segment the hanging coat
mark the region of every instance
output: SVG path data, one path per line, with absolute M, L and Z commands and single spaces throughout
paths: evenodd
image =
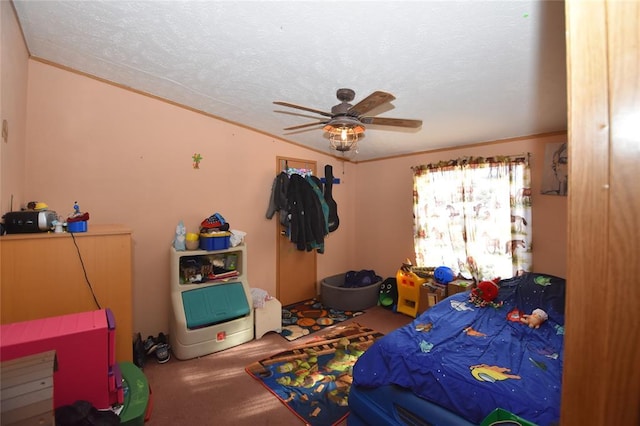
M 288 228 L 289 222 L 287 204 L 287 195 L 289 183 L 289 176 L 284 172 L 280 172 L 274 179 L 272 187 L 269 205 L 266 214 L 266 219 L 271 219 L 277 211 L 279 214 L 279 218 L 281 225 Z
M 314 190 L 311 184 L 302 175 L 294 174 L 289 177 L 289 185 L 287 193 L 288 205 L 288 209 L 290 216 L 290 240 L 295 243 L 298 250 L 304 250 L 309 251 L 316 249 L 322 254 L 324 251 L 324 239 L 326 226 L 326 222 L 321 203 L 317 193 Z

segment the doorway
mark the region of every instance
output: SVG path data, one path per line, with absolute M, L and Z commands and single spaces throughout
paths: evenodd
M 295 244 L 290 241 L 279 221 L 275 221 L 276 231 L 276 296 L 283 306 L 313 298 L 317 296 L 316 284 L 317 278 L 316 251 L 298 251 Z M 315 161 L 305 160 L 286 157 L 276 157 L 276 175 L 289 169 L 307 170 L 316 176 L 317 165 Z

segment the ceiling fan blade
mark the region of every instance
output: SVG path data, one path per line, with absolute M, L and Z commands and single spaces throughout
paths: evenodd
M 323 125 L 328 123 L 328 121 L 323 121 L 319 122 L 309 123 L 306 124 L 288 127 L 283 129 L 284 130 L 288 131 L 289 130 L 294 130 L 309 127 L 314 126 Z
M 360 121 L 365 124 L 381 125 L 388 126 L 393 126 L 411 128 L 417 128 L 422 126 L 422 120 L 406 119 L 391 118 L 381 117 L 361 117 Z
M 347 112 L 347 114 L 355 116 L 359 116 L 366 113 L 379 106 L 387 102 L 393 101 L 396 97 L 391 94 L 380 91 L 376 91 L 365 98 L 350 108 Z
M 293 108 L 299 109 L 325 116 L 330 117 L 332 117 L 332 114 L 327 112 L 322 111 L 311 108 L 301 106 L 285 102 L 277 101 L 272 102 L 277 105 Z

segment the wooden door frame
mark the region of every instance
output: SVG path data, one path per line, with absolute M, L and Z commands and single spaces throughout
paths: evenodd
M 565 336 L 561 420 L 562 426 L 585 425 L 640 425 L 640 371 L 638 367 L 640 332 L 637 310 L 640 297 L 638 250 L 639 227 L 636 214 L 640 211 L 638 134 L 630 131 L 633 116 L 640 108 L 640 82 L 638 78 L 638 19 L 640 8 L 639 2 L 566 0 L 570 171 L 568 201 L 568 257 L 565 317 Z
M 279 220 L 276 220 L 275 230 L 276 234 L 275 236 L 276 254 L 276 297 L 282 301 L 281 292 L 281 264 L 282 258 L 280 250 L 280 241 L 282 229 Z M 308 168 L 313 171 L 315 176 L 317 172 L 317 161 L 283 156 L 276 156 L 276 175 L 286 170 L 286 168 L 289 163 L 302 163 L 309 166 Z M 313 251 L 312 265 L 314 281 L 317 281 L 317 254 Z

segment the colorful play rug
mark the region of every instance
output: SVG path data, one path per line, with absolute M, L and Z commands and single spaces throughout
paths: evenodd
M 349 413 L 348 396 L 352 380 L 352 368 L 356 361 L 382 334 L 356 323 L 351 323 L 346 325 L 339 325 L 305 344 L 254 363 L 246 367 L 246 371 L 262 384 L 303 421 L 312 426 L 325 426 L 334 425 L 343 420 Z
M 303 301 L 282 307 L 282 330 L 280 334 L 289 341 L 295 340 L 356 316 L 363 314 L 363 311 L 344 311 L 332 309 L 325 306 L 319 301 L 314 299 Z

